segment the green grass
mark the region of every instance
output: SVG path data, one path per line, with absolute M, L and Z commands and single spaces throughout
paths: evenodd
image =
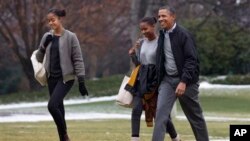
M 249 109 L 250 98 L 249 94 L 250 88 L 246 89 L 200 89 L 200 101 L 205 115 L 212 116 L 246 117 L 250 118 Z M 67 121 L 69 134 L 73 141 L 126 141 L 130 140 L 130 120 L 113 120 L 87 120 Z M 56 128 L 54 122 L 21 123 L 0 123 L 0 141 L 54 141 L 58 140 Z M 122 75 L 119 75 L 105 78 L 98 80 L 90 80 L 86 82 L 87 86 L 92 97 L 113 95 L 117 93 L 119 87 L 123 77 Z M 113 113 L 121 113 L 130 114 L 131 109 L 124 108 L 114 105 L 114 101 L 109 101 L 103 102 L 73 105 L 67 105 L 65 109 L 67 113 L 84 113 L 94 111 L 94 112 Z M 47 101 L 48 97 L 48 93 L 47 88 L 44 88 L 39 91 L 31 92 L 22 92 L 5 95 L 0 95 L 0 104 L 27 101 L 33 102 L 34 101 Z M 211 122 L 207 122 L 210 138 L 228 138 L 229 126 L 231 124 L 250 124 L 245 122 Z M 183 140 L 194 140 L 194 139 L 189 123 L 186 121 L 174 119 L 174 123 Z M 48 113 L 46 106 L 34 108 L 12 109 L 11 112 L 16 113 Z M 144 121 L 142 119 L 141 130 L 142 141 L 150 141 L 152 133 L 152 128 L 147 128 Z M 67 97 L 67 99 L 80 97 L 77 82 Z M 177 104 L 178 114 L 183 112 L 178 104 Z M 1 110 L 1 112 L 6 113 L 10 112 L 8 108 L 7 110 Z M 169 140 L 168 136 L 165 140 Z
M 114 95 L 117 93 L 120 86 L 120 84 L 123 78 L 123 75 L 113 75 L 115 76 L 105 77 L 98 80 L 88 80 L 86 81 L 86 85 L 90 95 L 90 97 L 98 97 L 103 96 Z M 12 103 L 23 102 L 44 101 L 48 100 L 49 96 L 48 92 L 47 87 L 44 87 L 39 90 L 40 91 L 24 92 L 20 92 L 3 95 L 0 95 L 0 104 Z M 78 84 L 76 80 L 74 85 L 67 96 L 66 99 L 75 98 L 81 97 L 81 96 L 78 89 Z
M 249 107 L 250 99 L 249 93 L 250 89 L 246 88 L 247 89 L 200 89 L 200 101 L 202 105 L 205 115 L 227 115 L 232 116 L 230 115 L 240 116 L 244 115 L 245 116 L 250 117 L 249 111 L 250 109 Z M 118 90 L 123 77 L 123 75 L 114 75 L 116 76 L 107 77 L 97 80 L 88 80 L 86 83 L 91 97 L 105 96 L 112 95 L 116 94 Z M 19 102 L 48 101 L 48 92 L 47 88 L 44 88 L 39 91 L 27 92 L 22 92 L 5 95 L 0 95 L 0 104 Z M 78 85 L 76 82 L 75 84 L 66 98 L 66 99 L 75 98 L 81 98 L 78 89 Z M 92 108 L 95 107 L 94 104 L 86 104 L 93 106 L 86 106 L 89 108 L 81 109 L 81 105 L 79 105 L 80 108 L 75 107 L 74 109 L 80 109 L 83 111 L 88 111 L 90 107 Z M 106 106 L 107 111 L 114 110 L 113 105 L 109 104 L 109 106 Z M 178 112 L 182 112 L 181 108 L 177 103 Z M 104 106 L 106 105 L 101 105 Z
M 241 97 L 237 96 L 202 96 L 201 98 L 202 106 L 203 106 L 205 111 L 209 112 L 210 110 L 211 112 L 215 111 L 223 113 L 234 113 L 245 114 L 249 113 L 250 108 L 249 107 L 250 99 L 248 98 Z
M 39 101 L 43 101 L 48 99 L 48 92 L 47 88 L 43 88 L 38 91 L 27 92 L 25 91 L 21 92 L 13 93 L 2 95 L 0 95 L 0 104 L 14 103 L 23 102 L 28 102 Z
M 109 113 L 115 113 L 130 114 L 131 109 L 130 108 L 126 108 L 119 106 L 115 104 L 115 101 L 105 101 L 103 102 L 87 103 L 85 104 L 71 105 L 66 106 L 66 110 L 69 110 L 71 112 L 79 113 L 79 111 L 83 113 L 92 112 Z
M 130 140 L 130 120 L 79 120 L 77 121 L 67 121 L 68 125 L 68 131 L 70 136 L 73 141 L 126 141 Z M 3 141 L 54 141 L 58 140 L 56 128 L 53 122 L 39 122 L 35 123 L 0 123 L 0 140 Z M 210 139 L 223 138 L 228 138 L 229 134 L 229 124 L 245 124 L 241 122 L 207 122 Z M 179 134 L 180 134 L 183 141 L 188 140 L 194 140 L 193 134 L 188 122 L 186 121 L 174 120 L 174 123 Z M 152 128 L 147 128 L 143 120 L 141 123 L 141 141 L 150 141 L 152 134 Z M 168 134 L 165 140 L 169 140 Z
M 250 117 L 250 112 L 249 114 L 250 108 L 249 109 L 250 97 L 250 89 L 248 88 L 246 89 L 201 89 L 199 99 L 200 97 L 200 102 L 202 106 L 203 110 L 206 115 L 225 116 L 231 116 L 242 117 L 247 116 L 245 117 Z M 180 106 L 178 101 L 177 107 L 177 111 L 180 112 L 181 110 Z
M 225 90 L 219 89 L 210 89 L 206 90 L 202 89 L 201 92 L 200 100 L 202 105 L 205 112 L 216 112 L 220 113 L 229 114 L 236 113 L 241 115 L 244 114 L 249 114 L 249 110 L 250 110 L 249 106 L 250 100 L 250 90 L 249 88 L 247 89 L 223 89 Z

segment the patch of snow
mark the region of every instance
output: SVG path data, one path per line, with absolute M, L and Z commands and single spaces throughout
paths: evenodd
M 66 120 L 86 120 L 105 119 L 130 119 L 132 115 L 128 114 L 124 114 L 110 113 L 69 113 L 65 115 Z M 53 120 L 50 114 L 10 114 L 10 115 L 2 116 L 0 116 L 0 122 L 32 122 L 47 121 L 51 121 Z M 208 121 L 216 121 L 220 122 L 233 121 L 240 121 L 249 122 L 250 120 L 250 118 L 242 118 L 224 117 L 217 117 L 205 116 L 205 120 Z M 185 116 L 176 116 L 176 119 L 181 120 L 187 120 Z M 142 115 L 142 119 L 145 119 L 144 115 Z
M 231 85 L 217 84 L 211 84 L 207 82 L 202 82 L 201 81 L 200 86 L 199 88 L 204 89 L 212 89 L 216 88 L 225 89 L 237 89 L 250 88 L 250 85 Z
M 72 105 L 77 104 L 92 103 L 106 101 L 110 101 L 115 100 L 116 95 L 112 96 L 100 97 L 92 98 L 80 99 L 76 99 L 64 100 L 64 105 Z M 14 109 L 25 108 L 42 107 L 47 106 L 47 103 L 49 102 L 33 102 L 29 103 L 20 103 L 12 104 L 0 105 L 0 110 L 3 109 Z
M 78 114 L 68 113 L 70 114 L 66 114 L 65 118 L 67 119 L 65 120 L 86 120 L 103 119 L 130 119 L 131 115 L 126 114 L 104 113 L 84 113 Z M 47 121 L 51 121 L 53 120 L 51 116 L 52 115 L 46 114 L 42 115 L 34 114 L 13 114 L 9 116 L 0 116 L 0 122 L 32 122 Z
M 225 121 L 223 122 L 230 121 L 245 121 L 249 122 L 250 120 L 250 118 L 240 118 L 236 117 L 238 118 L 230 117 L 220 117 L 210 116 L 206 116 L 204 117 L 206 121 L 216 121 L 221 122 Z M 176 116 L 177 119 L 182 120 L 187 120 L 186 116 Z

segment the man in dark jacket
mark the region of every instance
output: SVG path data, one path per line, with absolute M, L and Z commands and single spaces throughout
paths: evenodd
M 199 91 L 198 90 L 199 86 L 198 82 L 199 78 L 199 61 L 197 56 L 196 47 L 195 43 L 192 37 L 187 30 L 180 26 L 176 24 L 176 17 L 175 10 L 171 7 L 165 6 L 159 9 L 158 14 L 159 22 L 162 29 L 159 36 L 158 42 L 156 67 L 158 76 L 159 90 L 156 115 L 155 124 L 152 141 L 164 141 L 166 127 L 166 122 L 168 121 L 169 115 L 176 100 L 178 98 L 181 106 L 187 118 L 190 123 L 195 137 L 197 141 L 209 141 L 208 136 L 207 127 L 203 116 L 202 109 L 199 103 L 198 96 Z

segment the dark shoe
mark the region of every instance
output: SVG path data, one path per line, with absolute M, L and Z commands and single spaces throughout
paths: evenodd
M 172 138 L 172 141 L 181 141 L 181 140 L 178 134 L 175 138 Z
M 70 141 L 69 137 L 66 133 L 64 136 L 64 141 Z

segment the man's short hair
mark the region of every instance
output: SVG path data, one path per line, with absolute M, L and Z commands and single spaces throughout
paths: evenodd
M 169 14 L 175 15 L 176 13 L 176 12 L 175 8 L 168 5 L 166 5 L 164 6 L 159 8 L 159 10 L 165 9 L 169 11 L 171 13 Z

